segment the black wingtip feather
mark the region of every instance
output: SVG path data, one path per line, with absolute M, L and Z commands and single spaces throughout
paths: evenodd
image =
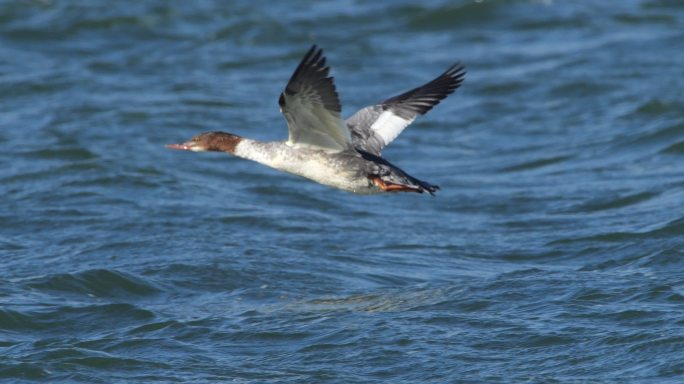
M 422 115 L 426 113 L 430 110 L 442 100 L 452 93 L 463 83 L 466 72 L 465 67 L 460 61 L 451 66 L 439 76 L 431 81 L 421 86 L 399 95 L 386 100 L 381 103 L 385 109 L 390 109 L 402 118 L 411 119 L 418 115 Z
M 333 77 L 329 75 L 330 69 L 326 64 L 326 59 L 321 48 L 314 44 L 308 51 L 302 59 L 291 77 L 285 89 L 284 93 L 290 96 L 295 94 L 299 91 L 295 85 L 298 81 L 313 84 L 318 84 L 324 87 L 332 87 L 331 92 L 321 95 L 323 103 L 326 109 L 337 112 L 341 112 L 341 106 L 335 86 Z M 284 103 L 279 102 L 282 108 Z

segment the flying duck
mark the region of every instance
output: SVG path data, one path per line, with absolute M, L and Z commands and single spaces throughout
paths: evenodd
M 263 142 L 220 131 L 202 133 L 181 144 L 168 144 L 168 148 L 193 151 L 220 151 L 260 163 L 279 170 L 304 177 L 324 185 L 359 194 L 373 194 L 389 192 L 427 192 L 433 195 L 439 187 L 410 175 L 380 156 L 382 149 L 389 144 L 410 124 L 419 116 L 426 113 L 461 85 L 465 75 L 465 67 L 457 62 L 429 83 L 360 110 L 345 120 L 341 119 L 341 104 L 322 50 L 314 45 L 306 54 L 297 67 L 279 98 L 280 110 L 287 122 L 289 134 L 287 141 Z

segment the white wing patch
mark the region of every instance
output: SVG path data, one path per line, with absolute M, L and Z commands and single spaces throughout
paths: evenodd
M 465 67 L 459 63 L 455 63 L 439 76 L 423 85 L 374 105 L 363 108 L 347 119 L 346 124 L 352 132 L 352 139 L 355 147 L 374 154 L 379 155 L 384 147 L 389 144 L 410 124 L 419 116 L 425 114 L 442 100 L 452 93 L 462 84 L 465 74 Z
M 369 127 L 381 137 L 386 145 L 390 143 L 411 123 L 415 120 L 415 117 L 407 120 L 395 114 L 390 109 L 380 114 L 375 122 Z

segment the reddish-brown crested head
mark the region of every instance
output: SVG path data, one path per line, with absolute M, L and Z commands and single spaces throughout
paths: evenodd
M 167 148 L 183 150 L 188 150 L 197 152 L 206 151 L 220 151 L 234 153 L 236 147 L 242 139 L 242 137 L 224 132 L 205 132 L 194 137 L 185 143 L 179 144 L 170 144 L 166 146 Z

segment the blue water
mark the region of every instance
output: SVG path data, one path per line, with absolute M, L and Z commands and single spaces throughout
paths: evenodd
M 0 379 L 9 382 L 149 383 L 153 382 L 328 383 L 559 382 L 681 382 L 684 370 L 684 3 L 675 0 L 563 1 L 280 2 L 256 0 L 248 2 L 143 2 L 20 0 L 0 2 Z M 204 131 L 223 130 L 262 140 L 282 140 L 288 135 L 276 100 L 300 58 L 314 42 L 325 49 L 340 92 L 344 115 L 428 81 L 459 59 L 469 69 L 464 84 L 453 96 L 416 122 L 384 152 L 386 158 L 417 177 L 442 186 L 436 197 L 408 194 L 358 197 L 219 153 L 184 153 L 163 148 Z

